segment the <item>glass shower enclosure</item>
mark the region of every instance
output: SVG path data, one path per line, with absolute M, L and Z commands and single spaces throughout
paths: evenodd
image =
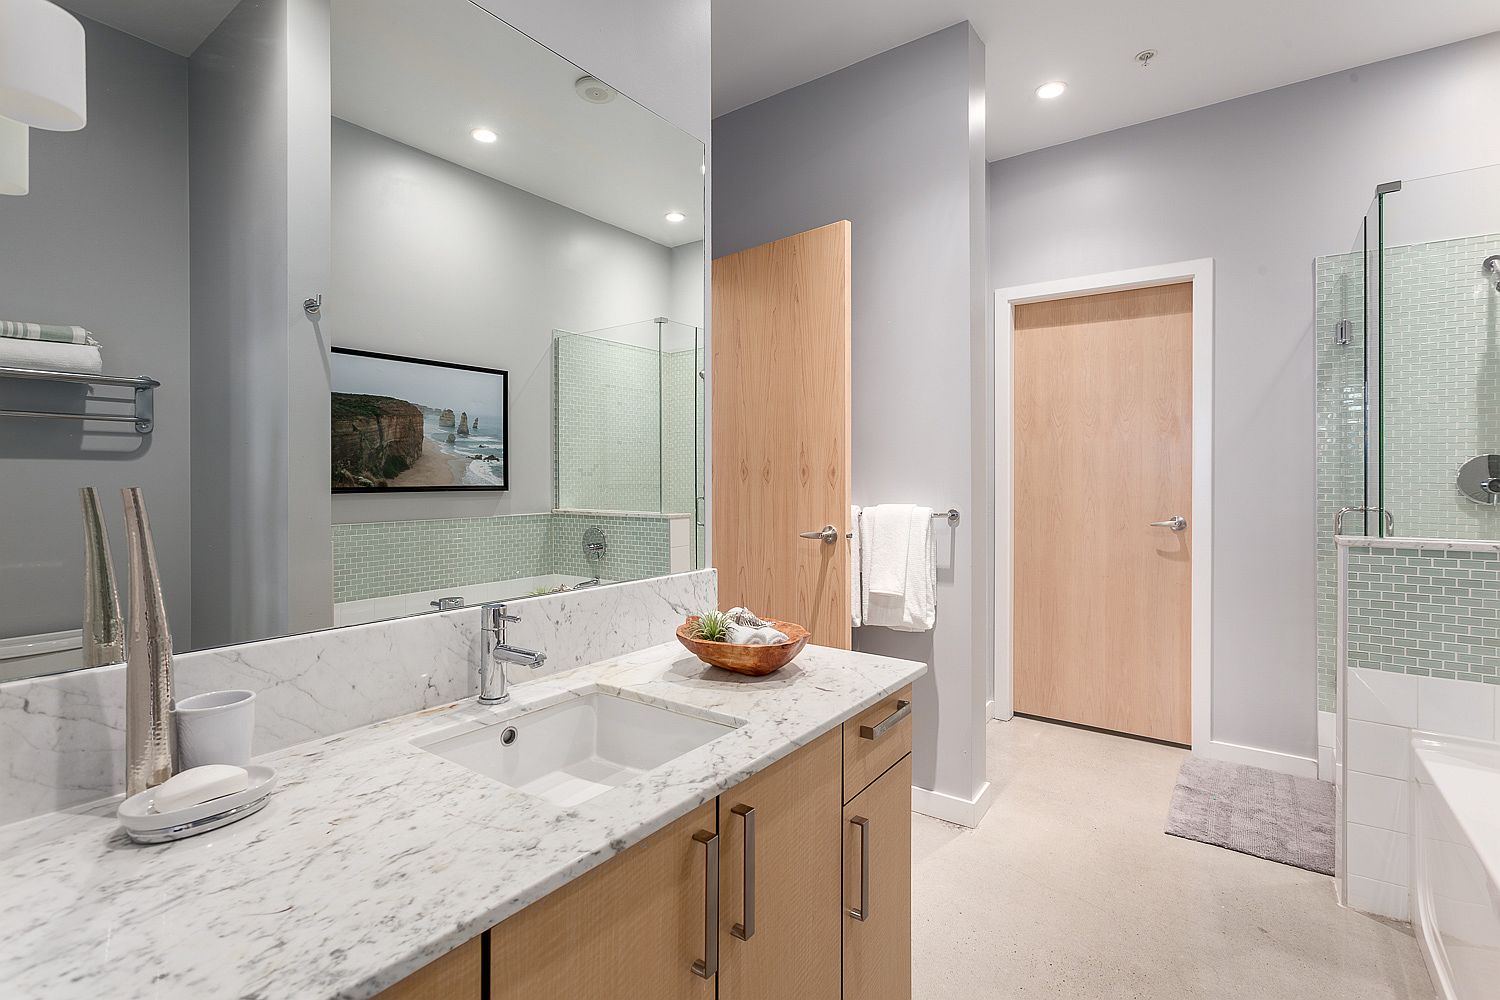
M 1379 186 L 1349 252 L 1315 261 L 1316 293 L 1318 709 L 1333 711 L 1337 620 L 1335 526 L 1341 534 L 1462 539 L 1500 539 L 1500 164 Z
M 553 331 L 554 507 L 559 510 L 662 516 L 684 535 L 693 569 L 704 566 L 704 341 L 702 328 L 661 317 L 585 332 Z

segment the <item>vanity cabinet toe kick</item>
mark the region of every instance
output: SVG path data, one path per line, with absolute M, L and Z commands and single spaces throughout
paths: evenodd
M 909 1000 L 911 993 L 910 687 L 870 708 L 432 963 L 380 994 L 377 1000 L 612 1000 L 622 997 L 651 997 L 658 1000 Z

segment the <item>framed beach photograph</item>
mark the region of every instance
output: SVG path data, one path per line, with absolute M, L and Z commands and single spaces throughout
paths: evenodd
M 418 359 L 335 347 L 331 353 L 331 482 L 334 493 L 354 492 L 508 490 L 508 372 L 501 370 Z

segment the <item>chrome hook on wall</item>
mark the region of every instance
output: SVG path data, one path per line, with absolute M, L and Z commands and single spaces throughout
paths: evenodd
M 304 299 L 303 306 L 304 311 L 309 315 L 315 317 L 320 315 L 323 297 L 320 292 L 317 296 Z

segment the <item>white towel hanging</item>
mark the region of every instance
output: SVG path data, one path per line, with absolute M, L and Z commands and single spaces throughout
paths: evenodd
M 863 543 L 861 547 L 863 565 L 862 612 L 863 623 L 905 631 L 923 631 L 931 629 L 935 622 L 936 588 L 936 551 L 931 508 L 901 504 L 865 507 L 861 518 Z

